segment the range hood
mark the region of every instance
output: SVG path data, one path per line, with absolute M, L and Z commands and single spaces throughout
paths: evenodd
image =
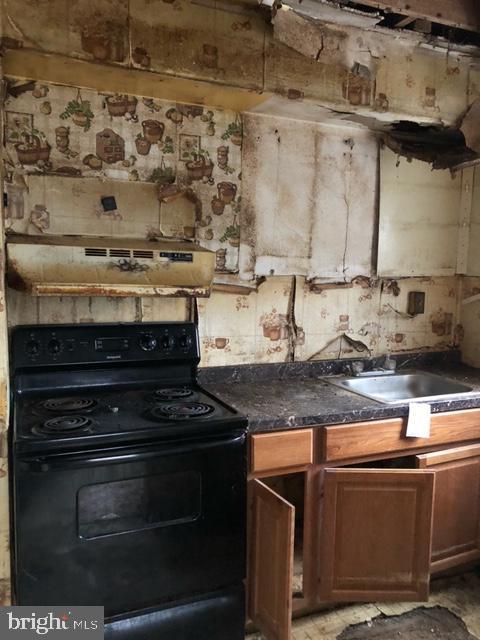
M 163 238 L 155 241 L 98 237 L 61 236 L 45 235 L 39 236 L 11 235 L 7 237 L 7 277 L 10 286 L 37 296 L 168 296 L 183 297 L 188 296 L 209 297 L 215 266 L 215 253 L 190 242 Z

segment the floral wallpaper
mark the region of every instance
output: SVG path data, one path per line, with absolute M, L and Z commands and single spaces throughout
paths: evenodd
M 24 198 L 25 176 L 34 175 L 92 178 L 155 184 L 160 202 L 171 202 L 186 196 L 195 206 L 195 227 L 184 228 L 186 237 L 195 237 L 203 246 L 217 252 L 216 272 L 234 272 L 238 269 L 239 217 L 241 202 L 241 161 L 242 125 L 240 114 L 122 94 L 106 94 L 88 90 L 12 80 L 8 84 L 8 95 L 5 107 L 5 172 L 10 203 L 6 214 L 12 219 L 22 219 L 28 214 L 38 231 L 48 233 L 50 226 L 49 214 L 44 202 L 36 202 L 26 212 Z M 122 218 L 114 206 L 108 215 L 113 220 Z M 146 226 L 142 232 L 146 236 L 156 232 Z M 84 214 L 95 216 L 93 211 Z

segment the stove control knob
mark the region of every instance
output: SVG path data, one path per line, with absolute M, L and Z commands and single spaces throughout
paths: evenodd
M 34 357 L 40 354 L 41 348 L 39 341 L 32 339 L 27 342 L 26 347 L 27 356 Z
M 48 353 L 54 356 L 58 355 L 61 352 L 62 348 L 62 344 L 58 339 L 52 338 L 47 344 L 47 349 Z
M 181 348 L 185 350 L 191 349 L 190 348 L 192 344 L 192 339 L 190 335 L 181 335 L 178 340 L 178 343 L 180 347 Z
M 172 349 L 175 345 L 175 339 L 173 336 L 165 335 L 161 337 L 161 346 L 163 350 L 168 350 Z
M 140 336 L 139 341 L 139 345 L 142 350 L 147 351 L 153 351 L 157 346 L 157 340 L 155 336 L 150 333 L 145 333 Z

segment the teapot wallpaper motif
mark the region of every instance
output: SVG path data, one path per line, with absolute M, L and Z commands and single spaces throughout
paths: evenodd
M 10 79 L 6 104 L 4 164 L 10 204 L 7 211 L 7 224 L 13 231 L 25 232 L 25 224 L 18 222 L 28 216 L 36 231 L 49 233 L 49 219 L 45 214 L 38 225 L 38 209 L 45 206 L 45 202 L 31 202 L 27 210 L 24 198 L 30 175 L 93 178 L 104 180 L 148 183 L 155 186 L 160 204 L 185 196 L 195 206 L 195 227 L 184 226 L 186 237 L 194 237 L 205 247 L 217 252 L 217 272 L 234 272 L 238 270 L 239 218 L 241 199 L 241 162 L 242 124 L 240 116 L 236 113 L 121 94 L 104 94 L 89 90 L 27 82 L 19 83 Z M 99 213 L 92 207 L 92 211 L 82 211 L 80 215 L 92 218 L 91 233 L 95 235 L 95 218 Z M 155 227 L 147 224 L 137 232 L 144 237 L 155 234 Z M 116 236 L 115 221 L 119 223 L 125 214 L 111 213 L 112 235 Z M 65 203 L 71 194 L 66 192 Z M 135 218 L 135 210 L 128 214 Z
M 253 115 L 245 120 L 246 136 L 243 141 L 242 121 L 236 113 L 121 94 L 110 95 L 68 87 L 10 82 L 6 108 L 4 162 L 8 200 L 6 226 L 12 232 L 152 237 L 169 228 L 173 234 L 197 239 L 202 245 L 215 251 L 217 274 L 238 272 L 242 186 L 242 141 L 247 154 L 258 127 L 248 127 Z M 214 289 L 210 298 L 197 301 L 203 366 L 246 363 L 275 362 L 356 356 L 343 334 L 362 342 L 370 354 L 448 348 L 457 341 L 458 287 L 455 278 L 411 278 L 394 283 L 366 277 L 355 278 L 348 286 L 315 287 L 303 276 L 270 275 L 247 295 Z M 8 291 L 9 321 L 12 325 L 21 323 L 183 320 L 191 317 L 190 304 L 183 299 L 51 298 L 35 299 L 12 289 Z M 408 291 L 420 289 L 426 292 L 426 313 L 413 319 L 398 312 L 407 308 Z M 243 195 L 265 186 L 264 177 L 259 178 L 253 161 L 254 170 L 245 165 Z M 101 208 L 101 197 L 115 195 L 117 208 Z M 290 124 L 294 141 L 302 123 Z M 270 120 L 272 130 L 280 125 Z M 341 145 L 339 161 L 344 162 Z

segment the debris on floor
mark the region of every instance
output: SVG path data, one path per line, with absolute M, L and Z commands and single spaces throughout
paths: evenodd
M 336 640 L 390 640 L 396 637 L 403 640 L 476 640 L 474 636 L 469 633 L 465 624 L 462 619 L 444 607 L 437 606 L 432 608 L 421 607 L 412 611 L 396 616 L 388 616 L 381 614 L 371 621 L 349 626 L 338 636 Z
M 442 637 L 431 632 L 428 637 L 432 640 L 480 640 L 480 569 L 454 577 L 432 580 L 429 603 L 376 603 L 341 606 L 294 620 L 292 627 L 292 640 L 357 640 L 355 636 L 345 635 L 352 629 L 352 625 L 363 625 L 367 632 L 377 628 L 376 619 L 385 621 L 385 635 L 365 635 L 360 637 L 365 640 L 423 640 L 426 636 L 399 635 L 390 626 L 405 613 L 421 610 L 428 612 L 433 609 L 443 609 L 452 613 L 464 626 L 463 635 L 448 635 L 445 631 Z M 247 636 L 247 640 L 265 640 L 259 633 Z M 430 628 L 436 628 L 432 624 Z

